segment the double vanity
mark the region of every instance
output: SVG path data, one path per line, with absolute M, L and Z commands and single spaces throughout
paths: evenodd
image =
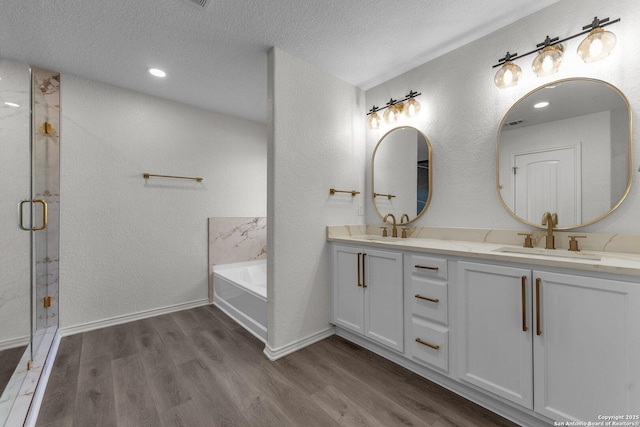
M 600 421 L 602 416 L 619 415 L 640 416 L 640 266 L 640 254 L 593 251 L 572 252 L 565 249 L 550 250 L 525 248 L 514 243 L 523 239 L 516 231 L 412 228 L 411 236 L 430 235 L 438 237 L 391 238 L 367 233 L 379 226 L 327 227 L 332 255 L 332 322 L 336 327 L 337 333 L 522 425 L 553 425 L 554 421 Z M 612 242 L 607 247 L 616 249 L 616 239 L 606 235 L 589 235 L 586 240 Z M 620 237 L 618 247 L 631 246 L 630 237 Z M 544 239 L 544 233 L 536 232 L 533 237 L 538 242 Z
M 640 426 L 640 236 L 603 234 L 566 231 L 593 224 L 615 211 L 627 197 L 632 183 L 632 113 L 627 99 L 617 88 L 603 81 L 580 78 L 555 81 L 530 92 L 512 106 L 499 124 L 496 151 L 496 190 L 505 211 L 534 231 L 437 228 L 417 227 L 412 224 L 424 214 L 432 199 L 433 147 L 423 132 L 408 126 L 392 129 L 377 142 L 371 161 L 371 204 L 383 224 L 327 227 L 327 239 L 331 242 L 332 270 L 331 320 L 338 334 L 526 427 L 532 426 L 565 425 L 603 425 L 608 420 Z

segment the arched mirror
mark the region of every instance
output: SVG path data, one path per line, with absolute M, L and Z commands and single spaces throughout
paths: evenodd
M 431 170 L 432 150 L 430 142 L 425 135 L 416 128 L 406 126 L 393 129 L 385 134 L 379 141 L 374 150 L 372 158 L 372 201 L 378 215 L 382 220 L 389 213 L 393 214 L 399 223 L 408 223 L 416 220 L 425 212 L 431 199 Z
M 556 81 L 531 91 L 512 106 L 500 124 L 497 146 L 497 180 L 498 192 L 505 208 L 517 219 L 531 226 L 542 228 L 542 217 L 545 212 L 558 213 L 558 229 L 571 229 L 591 224 L 607 216 L 621 204 L 629 192 L 632 181 L 632 117 L 630 105 L 623 93 L 612 85 L 599 80 L 581 78 Z

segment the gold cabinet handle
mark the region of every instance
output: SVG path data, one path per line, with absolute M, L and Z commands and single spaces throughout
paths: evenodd
M 521 279 L 521 285 L 522 319 L 522 331 L 525 332 L 528 330 L 526 318 L 526 282 L 527 276 L 522 276 Z
M 440 346 L 435 344 L 432 344 L 423 340 L 420 338 L 415 338 L 415 341 L 421 344 L 431 348 L 437 350 L 441 347 Z
M 541 319 L 540 315 L 541 311 L 540 302 L 540 286 L 541 280 L 540 278 L 536 278 L 536 333 L 538 336 L 542 334 L 541 325 Z
M 419 265 L 415 265 L 415 268 L 421 269 L 425 269 L 430 270 L 437 271 L 440 269 L 437 267 L 432 267 Z
M 439 299 L 436 299 L 423 296 L 419 294 L 416 294 L 415 297 L 416 298 L 432 302 L 437 303 L 439 302 Z
M 366 265 L 365 260 L 366 262 L 365 256 L 366 258 L 366 253 L 363 253 L 362 256 L 362 287 L 367 289 L 365 272 L 366 270 Z
M 358 280 L 357 284 L 359 288 L 360 287 L 362 286 L 361 281 L 361 257 L 362 253 L 358 253 L 357 255 L 358 259 L 357 272 Z
M 33 202 L 36 203 L 41 203 L 43 207 L 43 222 L 42 226 L 33 228 L 34 231 L 38 231 L 46 229 L 46 228 L 48 224 L 48 208 L 47 204 L 44 200 L 40 199 L 34 199 Z

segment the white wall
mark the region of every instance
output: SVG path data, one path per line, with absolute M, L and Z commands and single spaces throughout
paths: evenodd
M 113 318 L 161 308 L 207 301 L 207 218 L 214 216 L 264 216 L 266 212 L 266 125 L 203 110 L 130 91 L 69 76 L 63 74 L 61 85 L 62 122 L 61 127 L 61 213 L 60 322 L 62 331 Z M 142 178 L 142 172 L 203 177 L 203 182 Z
M 605 80 L 623 91 L 634 109 L 640 105 L 640 81 L 637 76 L 640 58 L 636 53 L 635 41 L 640 39 L 640 9 L 633 0 L 615 0 L 605 3 L 595 0 L 563 0 L 496 32 L 436 59 L 367 91 L 365 108 L 362 113 L 362 127 L 365 121 L 364 112 L 374 104 L 381 105 L 390 97 L 399 98 L 411 89 L 423 93 L 417 99 L 423 104 L 419 116 L 413 119 L 403 119 L 398 125 L 413 125 L 424 132 L 433 145 L 433 198 L 427 212 L 415 224 L 421 226 L 476 227 L 489 228 L 526 228 L 507 213 L 498 199 L 495 181 L 496 138 L 500 121 L 511 105 L 534 88 L 558 79 L 581 76 Z M 523 71 L 519 85 L 513 88 L 500 90 L 492 83 L 496 70 L 490 67 L 507 52 L 527 52 L 548 35 L 563 38 L 579 32 L 584 24 L 590 23 L 596 14 L 600 17 L 621 18 L 621 22 L 607 28 L 618 36 L 618 44 L 609 59 L 589 64 L 583 63 L 575 53 L 580 37 L 565 43 L 565 60 L 556 76 L 536 78 L 530 67 L 534 55 L 517 61 Z M 634 185 L 625 203 L 609 217 L 582 230 L 588 232 L 640 233 L 640 203 L 640 186 Z M 383 127 L 376 131 L 367 130 L 367 162 L 377 141 L 389 128 Z M 372 207 L 368 202 L 366 223 L 380 223 Z M 635 144 L 634 159 L 638 158 L 640 144 Z M 636 125 L 633 140 L 638 141 L 639 131 Z M 637 177 L 637 160 L 631 172 Z
M 330 259 L 329 246 L 326 241 L 326 226 L 340 224 L 361 224 L 364 217 L 357 215 L 357 205 L 364 200 L 364 193 L 354 197 L 348 194 L 329 195 L 329 188 L 364 191 L 364 95 L 362 91 L 276 48 L 269 53 L 269 86 L 268 237 L 268 296 L 269 304 L 267 353 L 272 357 L 278 357 L 306 338 L 320 336 L 329 329 L 330 295 Z

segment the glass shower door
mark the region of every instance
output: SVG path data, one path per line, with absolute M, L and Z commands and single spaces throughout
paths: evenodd
M 31 80 L 29 66 L 0 59 L 0 263 L 0 389 L 2 393 L 0 400 L 0 425 L 3 425 L 27 373 L 28 363 L 31 358 L 31 339 L 32 323 L 31 314 L 33 262 L 32 243 L 34 232 L 21 230 L 20 225 L 20 216 L 26 225 L 31 223 L 31 203 L 21 203 L 22 200 L 31 198 L 32 181 L 31 176 L 31 164 L 32 160 L 30 138 L 31 122 L 30 118 L 31 102 L 30 92 Z
M 0 394 L 0 425 L 21 425 L 36 414 L 31 413 L 31 398 L 39 391 L 40 379 L 46 364 L 51 362 L 50 351 L 55 340 L 58 324 L 59 187 L 59 89 L 60 77 L 58 73 L 0 59 Z

